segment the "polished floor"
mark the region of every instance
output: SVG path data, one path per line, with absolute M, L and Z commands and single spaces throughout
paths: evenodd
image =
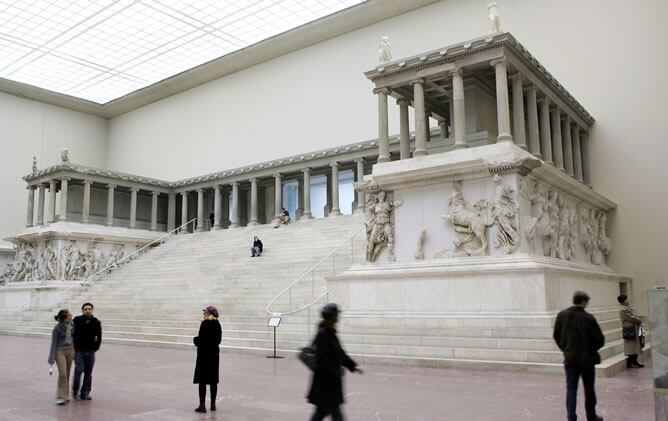
M 43 339 L 0 336 L 0 420 L 58 421 L 111 420 L 173 421 L 196 420 L 262 421 L 267 420 L 307 420 L 312 409 L 304 400 L 310 374 L 292 355 L 278 361 L 258 356 L 221 353 L 221 383 L 219 387 L 218 412 L 199 415 L 192 411 L 197 405 L 196 388 L 192 383 L 195 352 L 186 351 L 106 345 L 98 352 L 93 383 L 92 401 L 74 401 L 63 407 L 53 405 L 56 385 L 56 373 L 50 378 L 46 361 L 49 343 Z M 381 420 L 451 420 L 456 421 L 565 420 L 563 376 L 369 365 L 365 375 L 347 375 L 345 379 L 346 404 L 344 410 L 348 420 L 370 421 Z M 597 379 L 600 414 L 608 421 L 617 420 L 642 421 L 654 419 L 653 398 L 649 368 L 625 372 L 614 378 Z M 581 395 L 578 403 L 580 418 L 585 420 Z

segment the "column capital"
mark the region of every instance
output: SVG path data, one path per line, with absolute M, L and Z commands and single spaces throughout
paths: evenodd
M 550 102 L 549 98 L 546 96 L 542 96 L 536 99 L 539 104 L 544 104 L 546 103 L 549 107 Z
M 254 182 L 257 183 L 258 179 L 257 177 L 253 177 L 248 180 L 248 181 L 252 183 Z
M 410 105 L 410 101 L 407 99 L 402 97 L 396 100 L 396 104 L 400 105 Z
M 454 75 L 461 76 L 462 76 L 463 72 L 463 67 L 459 66 L 457 66 L 449 72 L 451 76 L 456 76 Z
M 198 194 L 201 193 L 203 193 L 204 189 L 205 188 L 197 188 L 196 191 Z
M 274 173 L 272 176 L 275 178 L 280 179 L 282 176 L 282 174 L 280 173 Z
M 151 192 L 152 196 L 156 196 L 160 195 L 160 192 L 158 191 L 153 191 Z
M 357 158 L 353 161 L 356 163 L 360 163 L 364 164 L 366 161 L 364 157 L 359 157 L 361 158 Z
M 220 184 L 216 184 L 213 186 L 214 190 L 216 190 L 220 191 L 222 187 Z
M 301 172 L 306 173 L 310 173 L 311 169 L 310 167 L 305 167 L 307 168 L 303 168 L 301 171 Z
M 38 187 L 35 185 L 28 185 L 27 187 L 26 185 L 26 190 L 34 190 Z
M 381 87 L 383 88 L 375 88 L 373 89 L 373 93 L 376 94 L 382 93 L 386 95 L 390 95 L 392 91 L 390 90 L 392 89 L 385 87 Z
M 447 121 L 443 119 L 444 120 L 438 120 L 438 125 L 441 126 L 447 126 Z
M 133 186 L 130 189 L 131 192 L 138 192 L 140 190 L 139 187 Z
M 514 81 L 518 80 L 522 82 L 526 79 L 524 77 L 521 73 L 517 72 L 516 72 L 509 75 L 510 80 Z
M 416 84 L 424 85 L 425 81 L 423 78 L 418 78 L 410 81 L 410 86 L 414 86 Z
M 504 56 L 492 60 L 491 59 L 490 64 L 492 67 L 496 67 L 498 65 L 503 64 L 503 65 L 507 64 L 508 61 L 506 57 Z
M 108 186 L 106 187 L 110 189 L 114 189 L 118 186 L 116 184 L 110 183 L 105 186 Z
M 183 196 L 187 196 L 188 192 L 189 191 L 183 191 L 179 193 Z
M 234 181 L 229 184 L 234 187 L 234 186 L 238 187 L 239 186 L 239 182 L 238 181 Z
M 71 180 L 71 177 L 60 177 L 59 180 L 62 181 L 67 181 Z
M 339 164 L 338 161 L 334 161 L 330 163 L 329 166 L 333 168 L 336 167 L 338 169 Z
M 86 184 L 90 185 L 94 182 L 92 180 L 88 179 L 83 179 L 83 183 Z

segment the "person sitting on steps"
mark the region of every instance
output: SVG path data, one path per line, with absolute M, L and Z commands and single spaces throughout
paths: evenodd
M 291 222 L 290 216 L 288 211 L 284 208 L 281 208 L 281 211 L 279 215 L 278 222 L 278 224 L 273 228 L 277 228 L 281 225 L 286 225 Z
M 263 250 L 263 245 L 260 239 L 256 236 L 255 235 L 252 245 L 250 249 L 251 253 L 251 257 L 256 257 L 254 256 L 260 257 L 261 254 Z

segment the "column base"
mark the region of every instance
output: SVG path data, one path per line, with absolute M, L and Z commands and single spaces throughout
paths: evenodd
M 503 133 L 497 136 L 496 141 L 497 143 L 502 142 L 511 142 L 512 144 L 513 140 L 512 135 Z
M 232 223 L 229 227 L 230 228 L 239 228 L 241 227 L 240 224 L 236 223 Z
M 211 229 L 215 231 L 220 230 L 222 229 L 220 224 L 214 224 L 213 228 Z
M 258 221 L 256 221 L 250 220 L 252 221 L 248 222 L 247 226 L 255 226 L 260 225 Z
M 306 212 L 302 214 L 302 215 L 299 219 L 299 221 L 305 221 L 309 220 L 314 219 L 311 212 Z
M 378 163 L 390 162 L 391 160 L 389 156 L 379 156 L 377 160 Z
M 463 143 L 456 143 L 453 145 L 453 149 L 455 150 L 464 149 L 468 148 L 468 144 L 465 142 L 461 142 Z
M 528 146 L 524 144 L 518 144 L 519 147 L 524 150 L 527 151 L 529 150 Z
M 339 208 L 334 208 L 329 212 L 328 217 L 334 217 L 341 216 L 342 214 Z
M 413 153 L 413 157 L 420 156 L 424 156 L 428 155 L 428 152 L 425 150 L 427 149 L 416 149 Z

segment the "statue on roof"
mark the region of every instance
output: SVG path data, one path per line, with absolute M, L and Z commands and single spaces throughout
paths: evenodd
M 496 33 L 501 32 L 500 27 L 500 17 L 498 12 L 497 5 L 495 1 L 491 1 L 487 6 L 489 13 L 488 17 L 490 25 L 490 33 Z
M 389 36 L 382 36 L 379 48 L 379 64 L 383 64 L 392 61 L 392 56 L 390 51 L 390 47 Z
M 37 160 L 37 156 L 35 155 L 34 154 L 32 161 L 32 172 L 33 174 L 38 172 Z
M 69 163 L 69 152 L 67 148 L 63 148 L 65 149 L 61 149 L 61 162 L 64 163 Z

